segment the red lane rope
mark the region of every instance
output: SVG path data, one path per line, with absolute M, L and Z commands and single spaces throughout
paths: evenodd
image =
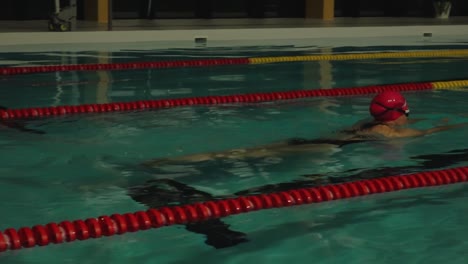
M 241 65 L 250 64 L 249 58 L 224 58 L 222 59 L 183 60 L 150 62 L 137 62 L 119 63 L 97 64 L 48 65 L 40 66 L 9 67 L 0 68 L 0 75 L 14 75 L 36 73 L 63 72 L 70 71 L 86 71 L 109 70 L 134 70 L 138 69 L 161 68 L 200 67 L 227 65 Z
M 415 58 L 440 57 L 466 57 L 468 54 L 468 50 L 464 49 L 458 50 L 446 50 L 431 50 L 388 52 L 354 53 L 339 53 L 289 56 L 265 57 L 235 58 L 220 58 L 204 59 L 182 60 L 151 62 L 134 62 L 120 63 L 98 64 L 62 65 L 27 66 L 19 67 L 10 67 L 0 68 L 0 75 L 9 75 L 35 73 L 75 71 L 117 70 L 159 68 L 197 67 L 224 65 L 230 65 L 239 64 L 237 65 L 289 62 L 319 61 L 324 60 L 328 61 L 333 60 L 352 60 L 375 59 Z
M 23 227 L 18 230 L 9 228 L 0 233 L 0 252 L 53 244 L 117 235 L 177 224 L 183 224 L 260 210 L 293 206 L 337 200 L 388 192 L 392 192 L 407 189 L 453 184 L 468 181 L 468 166 L 450 169 L 395 176 L 331 185 L 310 188 L 306 188 L 267 194 L 247 196 L 230 199 L 179 206 L 154 209 L 132 213 L 116 214 L 83 220 L 65 221 L 43 225 L 36 225 L 32 227 Z
M 388 85 L 376 85 L 360 87 L 346 88 L 302 90 L 279 92 L 259 93 L 217 96 L 211 96 L 173 99 L 149 100 L 129 102 L 120 102 L 100 104 L 92 104 L 80 105 L 31 108 L 0 110 L 0 120 L 30 118 L 34 118 L 69 115 L 75 114 L 113 112 L 179 107 L 183 106 L 202 105 L 230 104 L 239 103 L 255 103 L 271 101 L 287 100 L 303 98 L 347 96 L 371 94 L 381 92 L 386 90 L 401 91 L 411 91 L 430 90 L 435 88 L 432 82 L 422 82 L 420 83 L 392 84 Z

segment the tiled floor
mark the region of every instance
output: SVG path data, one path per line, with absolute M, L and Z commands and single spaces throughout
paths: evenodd
M 302 19 L 298 18 L 284 19 L 170 19 L 148 20 L 113 20 L 113 30 L 119 31 L 136 30 L 166 30 L 189 29 L 222 29 L 265 28 L 297 28 L 320 27 L 335 27 L 398 26 L 448 25 L 467 25 L 468 29 L 468 17 L 454 17 L 446 20 L 430 18 L 337 18 L 333 21 L 324 21 L 316 19 Z M 47 25 L 47 21 L 0 21 L 0 32 L 37 32 L 48 31 Z M 77 21 L 77 31 L 104 31 L 108 30 L 107 24 L 101 24 L 96 22 L 84 21 Z

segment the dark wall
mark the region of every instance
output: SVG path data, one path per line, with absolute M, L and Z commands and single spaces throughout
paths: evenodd
M 454 0 L 453 4 L 452 13 L 450 13 L 454 16 L 468 16 L 468 1 L 464 0 Z
M 118 19 L 155 18 L 219 18 L 232 17 L 236 18 L 249 17 L 304 17 L 304 2 L 300 0 L 239 0 L 235 1 L 229 0 L 153 0 L 150 12 L 148 12 L 148 0 L 114 0 L 113 4 L 114 10 L 114 18 Z M 47 19 L 50 13 L 54 11 L 54 0 L 0 0 L 1 4 L 0 13 L 0 20 L 28 20 Z M 78 12 L 78 19 L 82 19 L 84 16 L 83 0 L 77 0 Z M 64 6 L 68 1 L 62 0 Z
M 338 17 L 370 17 L 374 16 L 393 17 L 433 17 L 434 13 L 433 0 L 335 0 L 335 15 Z M 468 1 L 464 0 L 453 0 L 453 6 L 451 15 L 456 16 L 468 16 Z
M 46 19 L 51 12 L 53 11 L 54 7 L 54 0 L 0 0 L 1 4 L 0 11 L 0 20 L 27 20 Z
M 152 9 L 148 13 L 148 0 L 114 0 L 114 18 L 118 19 L 133 18 L 197 18 L 254 17 L 258 18 L 265 17 L 304 17 L 304 0 L 153 0 Z M 393 16 L 432 17 L 434 12 L 431 0 L 335 0 L 335 15 L 346 17 Z M 26 20 L 47 19 L 49 14 L 54 10 L 54 0 L 0 0 L 1 4 L 0 13 L 0 20 Z M 453 0 L 452 16 L 468 16 L 468 0 Z M 78 8 L 78 20 L 83 18 L 83 0 L 77 0 Z M 65 3 L 69 1 L 61 0 Z
M 222 0 L 164 0 L 152 1 L 151 9 L 149 10 L 148 0 L 141 0 L 132 2 L 132 7 L 128 7 L 128 1 L 124 0 L 114 0 L 114 4 L 115 18 L 229 18 L 244 18 L 249 17 L 253 18 L 272 17 L 304 17 L 304 1 L 276 0 L 238 0 L 234 1 Z

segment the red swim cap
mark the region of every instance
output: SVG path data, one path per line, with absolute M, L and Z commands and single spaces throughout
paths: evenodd
M 399 92 L 393 91 L 385 91 L 375 96 L 372 101 L 369 109 L 371 114 L 376 120 L 381 121 L 392 121 L 397 119 L 404 114 L 409 115 L 409 109 L 406 100 Z

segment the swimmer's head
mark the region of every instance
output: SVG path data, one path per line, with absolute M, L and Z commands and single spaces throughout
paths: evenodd
M 385 91 L 375 96 L 372 101 L 369 109 L 371 114 L 375 120 L 385 122 L 395 121 L 396 120 L 403 116 L 408 116 L 409 110 L 406 100 L 399 92 L 393 91 Z

